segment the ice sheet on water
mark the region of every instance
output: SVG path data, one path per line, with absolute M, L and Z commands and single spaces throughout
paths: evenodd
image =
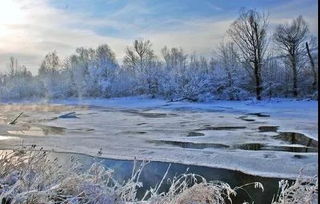
M 279 133 L 290 131 L 305 134 L 307 138 L 312 137 L 316 142 L 318 137 L 317 118 L 317 103 L 313 101 L 299 101 L 261 102 L 257 103 L 233 101 L 215 101 L 211 103 L 196 103 L 178 102 L 170 103 L 164 100 L 153 100 L 141 97 L 134 98 L 106 99 L 64 100 L 54 101 L 57 107 L 51 112 L 39 113 L 37 108 L 27 110 L 26 114 L 30 117 L 21 118 L 21 123 L 41 123 L 42 125 L 60 127 L 65 129 L 65 133 L 61 135 L 48 134 L 44 137 L 34 137 L 20 136 L 26 145 L 36 144 L 50 150 L 76 152 L 94 155 L 101 149 L 101 157 L 128 159 L 134 158 L 190 164 L 241 170 L 245 172 L 264 176 L 295 177 L 303 166 L 305 174 L 311 176 L 317 172 L 318 167 L 316 162 L 318 153 L 312 151 L 303 152 L 290 150 L 300 150 L 308 144 L 293 144 L 281 138 L 276 138 Z M 60 116 L 66 113 L 65 111 L 75 111 L 73 108 L 60 108 L 65 105 L 72 107 L 79 107 L 69 105 L 84 105 L 88 108 L 76 109 L 76 116 L 81 116 L 77 119 L 38 120 L 40 118 L 52 118 Z M 0 148 L 8 148 L 16 146 L 21 140 L 1 140 Z M 266 131 L 260 131 L 263 126 L 268 127 L 278 126 L 280 128 Z M 248 115 L 248 113 L 262 113 L 271 117 L 260 117 L 256 115 Z M 6 128 L 0 128 L 0 135 L 9 135 Z M 242 146 L 242 148 L 232 148 L 245 144 L 260 144 L 255 146 Z M 156 143 L 151 141 L 172 141 L 170 142 Z M 198 148 L 191 148 L 194 143 Z M 221 144 L 209 146 L 205 144 Z

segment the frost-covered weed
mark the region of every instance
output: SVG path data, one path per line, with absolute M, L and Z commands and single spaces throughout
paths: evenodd
M 201 203 L 220 204 L 226 203 L 226 201 L 232 202 L 231 197 L 236 195 L 236 191 L 227 184 L 222 182 L 207 182 L 206 179 L 198 175 L 192 174 L 183 174 L 182 176 L 176 177 L 172 180 L 171 185 L 167 193 L 153 194 L 149 200 L 149 204 L 199 204 Z
M 297 204 L 313 204 L 318 203 L 318 177 L 316 176 L 312 178 L 303 178 L 300 176 L 291 184 L 286 180 L 281 180 L 279 183 L 279 192 L 277 196 L 273 199 L 272 204 L 288 204 L 292 203 Z
M 246 186 L 251 185 L 264 191 L 262 184 L 257 182 L 248 184 L 238 187 L 232 188 L 226 183 L 218 181 L 208 181 L 200 175 L 186 173 L 168 180 L 170 186 L 167 192 L 159 192 L 160 188 L 166 179 L 169 168 L 158 185 L 146 191 L 145 196 L 141 199 L 137 199 L 137 191 L 143 184 L 139 181 L 141 173 L 144 167 L 149 162 L 142 162 L 139 166 L 135 161 L 132 173 L 131 178 L 121 182 L 115 179 L 113 170 L 106 168 L 101 163 L 94 163 L 85 171 L 78 162 L 71 158 L 70 164 L 62 165 L 57 158 L 51 159 L 44 150 L 37 150 L 34 148 L 0 152 L 0 202 L 4 204 L 42 204 L 46 203 L 51 204 L 120 204 L 128 203 L 165 204 L 217 204 L 232 203 L 232 197 L 237 195 L 237 190 L 242 189 Z M 299 177 L 292 186 L 286 181 L 281 181 L 279 195 L 274 199 L 273 204 L 296 203 L 316 203 L 318 194 L 317 190 L 318 186 L 317 178 L 306 180 Z
M 135 198 L 134 191 L 135 193 L 138 185 L 138 175 L 136 172 L 129 181 L 123 184 L 119 183 L 113 179 L 112 170 L 104 168 L 101 164 L 95 163 L 86 171 L 81 171 L 77 162 L 73 161 L 72 166 L 67 168 L 60 165 L 57 159 L 50 160 L 45 151 L 29 151 L 21 150 L 3 153 L 0 159 L 0 199 L 2 203 L 36 204 L 45 203 L 107 203 L 123 203 L 126 201 L 130 201 Z

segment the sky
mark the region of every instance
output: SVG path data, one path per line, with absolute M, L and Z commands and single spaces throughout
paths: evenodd
M 185 0 L 0 0 L 0 72 L 7 72 L 10 56 L 17 58 L 20 64 L 26 65 L 29 70 L 36 74 L 42 59 L 48 53 L 55 50 L 59 56 L 64 57 L 73 54 L 76 47 L 88 47 L 95 48 L 101 44 L 108 44 L 116 54 L 118 60 L 121 61 L 125 53 L 126 47 L 131 45 L 134 39 L 142 39 L 151 41 L 156 54 L 160 54 L 160 50 L 165 46 L 172 47 L 181 47 L 189 54 L 194 53 L 199 55 L 210 56 L 217 45 L 228 38 L 226 32 L 230 25 L 238 16 L 241 8 L 255 9 L 269 14 L 270 30 L 280 23 L 287 23 L 301 14 L 309 25 L 311 33 L 318 36 L 318 5 L 317 0 Z

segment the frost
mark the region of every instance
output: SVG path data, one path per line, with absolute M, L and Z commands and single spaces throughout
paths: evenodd
M 158 192 L 159 188 L 167 177 L 165 173 L 160 183 L 146 192 L 145 196 L 141 199 L 137 199 L 137 189 L 143 185 L 139 180 L 142 171 L 144 167 L 149 162 L 143 162 L 139 165 L 135 163 L 131 178 L 123 182 L 116 181 L 113 176 L 113 171 L 104 167 L 98 163 L 93 163 L 91 167 L 87 170 L 80 170 L 80 165 L 74 161 L 69 161 L 71 168 L 60 166 L 57 159 L 49 159 L 45 151 L 37 150 L 34 146 L 32 150 L 23 148 L 16 151 L 2 152 L 0 159 L 0 199 L 2 203 L 19 204 L 31 203 L 36 204 L 44 203 L 101 204 L 123 204 L 127 203 L 164 204 L 199 204 L 203 203 L 216 204 L 232 203 L 232 199 L 237 195 L 237 191 L 251 185 L 263 191 L 263 187 L 261 183 L 256 182 L 233 188 L 226 183 L 218 181 L 208 181 L 200 175 L 189 173 L 185 173 L 168 181 L 170 186 L 167 192 Z M 299 177 L 292 185 L 287 181 L 281 181 L 279 184 L 279 195 L 274 199 L 273 204 L 296 203 L 316 203 L 318 194 L 318 181 L 317 177 L 310 179 L 304 179 Z

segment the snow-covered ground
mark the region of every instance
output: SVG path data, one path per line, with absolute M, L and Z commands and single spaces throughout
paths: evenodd
M 15 148 L 21 145 L 29 145 L 36 144 L 48 150 L 67 152 L 76 152 L 95 155 L 99 152 L 101 157 L 120 159 L 142 159 L 190 164 L 239 170 L 245 173 L 269 177 L 295 178 L 302 167 L 303 174 L 309 176 L 317 175 L 318 139 L 318 101 L 275 100 L 258 102 L 248 101 L 215 101 L 208 103 L 169 102 L 158 99 L 150 99 L 146 97 L 131 97 L 129 98 L 99 99 L 74 99 L 50 101 L 50 104 L 32 102 L 5 104 L 0 104 L 0 149 L 6 149 Z M 24 113 L 15 126 L 6 124 L 20 112 Z M 294 134 L 281 135 L 280 132 L 304 133 L 304 135 Z M 58 117 L 69 112 L 76 112 L 65 117 Z M 262 128 L 267 125 L 266 133 Z M 277 131 L 273 126 L 279 126 Z M 293 138 L 299 142 L 292 142 Z M 315 140 L 307 140 L 308 137 Z

